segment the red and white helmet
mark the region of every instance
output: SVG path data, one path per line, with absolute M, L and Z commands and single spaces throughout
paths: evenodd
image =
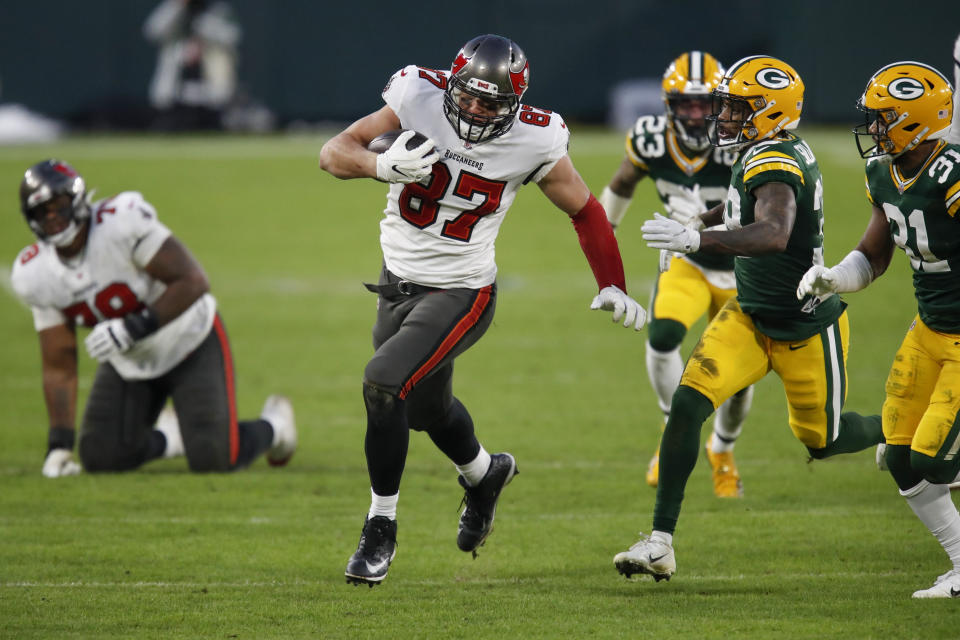
M 528 87 L 529 77 L 529 65 L 525 55 L 518 45 L 509 39 L 497 35 L 487 34 L 472 39 L 463 46 L 453 62 L 444 102 L 444 114 L 460 138 L 469 143 L 479 143 L 504 135 L 512 126 L 516 119 L 521 97 Z M 493 107 L 496 115 L 481 115 L 469 112 L 462 108 L 461 100 L 465 95 L 482 99 Z
M 84 180 L 73 167 L 66 163 L 55 159 L 50 159 L 35 164 L 26 171 L 20 185 L 19 193 L 22 213 L 31 229 L 38 239 L 58 247 L 64 247 L 71 244 L 90 215 L 89 199 Z M 43 220 L 50 202 L 65 194 L 69 200 L 56 212 L 67 226 L 55 233 L 49 234 L 44 231 Z

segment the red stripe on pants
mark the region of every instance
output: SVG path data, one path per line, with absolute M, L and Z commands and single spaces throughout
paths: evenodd
M 231 466 L 235 465 L 239 454 L 239 438 L 236 405 L 234 371 L 231 350 L 226 332 L 218 313 L 214 320 L 214 329 L 220 344 L 224 360 L 225 382 L 227 393 L 230 420 L 229 429 L 230 462 Z
M 479 290 L 476 298 L 470 310 L 457 324 L 444 340 L 440 346 L 403 386 L 399 394 L 399 398 L 404 399 L 414 386 L 434 369 L 439 362 L 444 358 L 470 329 L 476 325 L 490 301 L 492 286 L 488 286 Z

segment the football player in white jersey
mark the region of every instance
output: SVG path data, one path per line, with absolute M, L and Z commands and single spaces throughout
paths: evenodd
M 123 471 L 135 468 L 152 459 L 185 455 L 192 471 L 227 471 L 244 467 L 265 451 L 271 464 L 285 464 L 297 447 L 293 410 L 285 396 L 269 396 L 258 420 L 237 421 L 233 363 L 226 333 L 202 267 L 179 240 L 157 218 L 156 210 L 137 192 L 127 191 L 94 203 L 82 177 L 68 163 L 46 159 L 27 170 L 20 185 L 21 210 L 38 241 L 22 250 L 14 262 L 11 279 L 15 293 L 31 309 L 41 349 L 44 394 L 49 420 L 48 452 L 41 472 L 49 478 L 80 473 L 81 467 L 73 457 L 77 387 L 77 325 L 92 329 L 84 341 L 88 354 L 99 362 L 81 425 L 78 448 L 80 461 L 86 471 Z M 168 398 L 172 398 L 175 417 L 157 420 Z
M 384 264 L 379 284 L 367 287 L 379 293 L 377 320 L 373 330 L 375 353 L 364 371 L 363 392 L 368 418 L 365 446 L 372 498 L 357 550 L 344 571 L 348 582 L 375 585 L 384 579 L 396 548 L 396 504 L 411 428 L 424 431 L 457 468 L 466 498 L 456 537 L 459 549 L 474 553 L 490 533 L 500 492 L 518 471 L 510 453 L 489 454 L 477 440 L 470 415 L 452 393 L 453 360 L 479 339 L 492 321 L 496 297 L 495 236 L 520 186 L 534 181 L 547 197 L 571 218 L 600 290 L 590 308 L 613 311 L 613 319 L 639 330 L 645 321 L 645 310 L 626 294 L 620 252 L 603 209 L 580 177 L 567 154 L 569 132 L 559 114 L 520 103 L 529 81 L 529 63 L 517 44 L 502 36 L 484 35 L 470 40 L 457 55 L 449 72 L 408 65 L 393 75 L 383 92 L 384 107 L 360 119 L 323 145 L 319 166 L 338 178 L 375 178 L 390 184 L 380 235 Z M 404 132 L 387 150 L 377 154 L 366 147 L 378 135 L 402 128 L 419 132 L 429 138 L 408 150 L 413 131 Z

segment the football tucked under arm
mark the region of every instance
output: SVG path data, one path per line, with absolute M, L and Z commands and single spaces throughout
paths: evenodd
M 392 130 L 375 137 L 367 146 L 368 150 L 377 153 L 377 178 L 382 181 L 392 183 L 408 183 L 422 180 L 431 174 L 433 164 L 439 160 L 439 154 L 432 140 L 417 131 L 409 130 Z

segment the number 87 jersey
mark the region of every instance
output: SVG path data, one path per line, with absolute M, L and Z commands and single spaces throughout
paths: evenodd
M 462 141 L 444 115 L 443 102 L 450 73 L 410 65 L 393 75 L 383 92 L 384 101 L 398 116 L 403 128 L 417 130 L 433 140 L 441 156 L 429 178 L 419 183 L 391 185 L 381 226 L 381 244 L 387 269 L 400 277 L 420 284 L 441 288 L 480 288 L 495 282 L 497 270 L 494 245 L 500 226 L 520 187 L 529 182 L 539 182 L 567 153 L 569 132 L 559 114 L 521 104 L 516 123 L 503 135 L 477 144 Z
M 960 282 L 957 275 L 960 267 L 960 147 L 940 141 L 914 177 L 906 178 L 895 164 L 870 160 L 866 166 L 866 191 L 871 204 L 882 210 L 887 219 L 892 239 L 909 257 L 914 274 L 913 281 L 921 319 L 932 329 L 947 333 L 960 333 Z

